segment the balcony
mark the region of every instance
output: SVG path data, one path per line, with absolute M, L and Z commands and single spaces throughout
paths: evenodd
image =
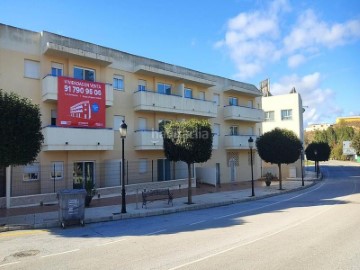
M 58 98 L 58 77 L 50 75 L 46 75 L 42 80 L 42 101 L 47 102 L 57 102 Z M 113 106 L 113 88 L 111 84 L 106 83 L 105 85 L 105 89 L 106 93 L 105 92 L 106 106 L 108 107 Z
M 264 110 L 240 106 L 225 106 L 224 109 L 224 120 L 238 120 L 242 121 L 255 122 L 259 123 L 264 121 Z
M 250 137 L 252 137 L 255 143 L 257 136 L 253 135 L 226 135 L 225 138 L 225 149 L 245 149 L 245 150 L 249 149 L 249 145 L 248 141 Z
M 68 151 L 82 150 L 80 151 L 89 150 L 114 150 L 114 131 L 111 129 L 100 129 L 78 128 L 64 128 L 52 126 L 48 126 L 43 128 L 44 142 L 42 148 L 43 151 Z
M 163 94 L 158 93 L 150 91 L 138 91 L 134 93 L 133 99 L 134 111 L 151 111 L 164 112 L 178 114 L 183 114 L 200 116 L 207 117 L 217 117 L 217 106 L 214 102 L 202 100 L 186 98 L 180 96 Z
M 161 132 L 154 130 L 137 130 L 136 132 L 135 130 L 134 142 L 134 146 L 135 150 L 163 150 L 163 137 Z

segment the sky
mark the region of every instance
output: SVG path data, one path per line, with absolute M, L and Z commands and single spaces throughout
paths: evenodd
M 322 123 L 334 123 L 338 116 L 360 116 L 360 0 L 354 0 L 210 0 L 151 0 L 55 1 L 1 0 L 0 5 L 1 14 L 0 23 L 39 32 L 47 31 L 107 47 L 207 73 L 225 77 L 259 86 L 260 81 L 270 78 L 271 90 L 273 95 L 288 93 L 294 87 L 301 95 L 305 109 L 304 118 L 304 125 Z

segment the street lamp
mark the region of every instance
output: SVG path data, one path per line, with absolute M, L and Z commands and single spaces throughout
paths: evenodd
M 252 197 L 255 196 L 254 189 L 254 184 L 253 169 L 253 165 L 252 150 L 254 146 L 254 142 L 251 136 L 248 140 L 248 142 L 250 150 L 250 154 L 251 168 L 251 173 L 252 179 L 251 177 L 252 189 L 252 195 L 251 195 Z
M 304 186 L 304 181 L 303 166 L 303 155 L 304 151 L 302 146 L 300 150 L 300 156 L 301 154 L 300 158 L 301 162 L 301 174 L 302 182 L 302 186 Z
M 315 168 L 317 177 L 318 179 L 318 171 L 317 158 L 318 160 L 317 156 L 318 152 L 315 148 L 314 152 L 315 158 Z
M 121 191 L 122 199 L 122 204 L 121 213 L 126 213 L 126 209 L 125 190 L 125 167 L 124 148 L 124 139 L 126 138 L 127 132 L 127 125 L 123 119 L 121 126 L 120 124 L 120 126 L 119 130 L 121 139 L 122 139 L 122 177 L 121 181 L 122 185 L 122 193 Z

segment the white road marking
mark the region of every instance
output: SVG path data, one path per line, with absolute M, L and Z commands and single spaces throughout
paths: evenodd
M 21 261 L 17 261 L 15 262 L 8 263 L 4 264 L 1 264 L 0 267 L 3 267 L 13 265 L 18 263 Z
M 207 221 L 209 220 L 203 220 L 189 224 L 191 226 L 196 225 Z
M 81 249 L 75 249 L 73 250 L 66 251 L 64 252 L 51 254 L 47 255 L 41 256 L 41 258 L 45 258 L 48 257 L 61 255 L 65 254 L 79 251 Z
M 127 238 L 125 238 L 117 240 L 104 243 L 96 245 L 98 247 L 107 245 L 120 242 L 127 240 Z
M 164 230 L 161 230 L 153 232 L 146 234 L 145 235 L 147 236 L 152 235 L 166 231 L 166 229 L 162 229 Z

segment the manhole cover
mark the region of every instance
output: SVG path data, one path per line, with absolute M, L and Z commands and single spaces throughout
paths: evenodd
M 21 258 L 24 257 L 34 256 L 38 254 L 39 253 L 41 252 L 38 250 L 27 250 L 25 251 L 21 251 L 13 254 L 13 257 Z

